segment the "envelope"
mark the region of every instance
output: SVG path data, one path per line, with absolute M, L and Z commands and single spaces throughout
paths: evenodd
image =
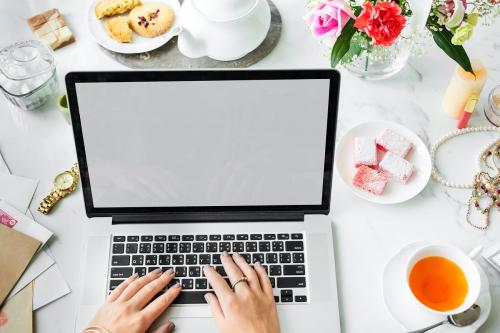
M 10 174 L 10 172 L 7 165 L 4 160 L 0 152 L 0 172 Z
M 33 316 L 32 312 L 33 284 L 28 284 L 25 288 L 20 291 L 15 297 L 6 302 L 4 306 L 0 310 L 0 333 L 33 333 Z
M 1 305 L 16 283 L 25 270 L 28 265 L 40 246 L 41 242 L 20 232 L 0 224 L 0 305 Z
M 0 172 L 0 200 L 4 200 L 19 211 L 25 214 L 31 202 L 36 189 L 39 182 L 28 178 L 11 175 L 6 173 Z
M 22 213 L 10 205 L 5 201 L 0 201 L 0 224 L 9 227 L 38 240 L 42 243 L 42 247 L 46 243 L 53 233 L 40 224 L 36 222 L 32 219 Z
M 33 310 L 36 310 L 62 297 L 71 292 L 71 290 L 67 284 L 57 264 L 54 264 L 39 276 L 33 281 L 34 286 L 33 299 Z

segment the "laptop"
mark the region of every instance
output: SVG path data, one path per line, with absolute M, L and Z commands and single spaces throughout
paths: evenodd
M 210 264 L 224 276 L 219 254 L 224 251 L 241 253 L 251 265 L 258 260 L 267 269 L 274 291 L 282 332 L 340 332 L 332 228 L 329 216 L 334 148 L 340 77 L 335 70 L 203 70 L 195 71 L 73 72 L 66 74 L 66 86 L 81 177 L 86 213 L 90 218 L 85 259 L 82 263 L 82 288 L 75 330 L 80 333 L 110 292 L 126 278 L 137 271 L 141 276 L 158 267 L 164 269 L 173 268 L 183 289 L 181 296 L 157 321 L 173 320 L 179 333 L 217 331 L 203 295 L 211 289 L 202 272 L 203 265 Z

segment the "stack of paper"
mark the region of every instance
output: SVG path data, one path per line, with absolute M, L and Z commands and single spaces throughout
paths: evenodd
M 50 303 L 69 293 L 70 290 L 59 269 L 55 262 L 43 248 L 52 235 L 51 231 L 33 220 L 32 216 L 28 209 L 37 186 L 37 181 L 30 179 L 11 175 L 0 153 L 0 296 L 0 333 L 32 333 L 32 311 Z

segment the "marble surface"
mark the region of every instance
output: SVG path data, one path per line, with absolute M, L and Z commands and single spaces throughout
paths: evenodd
M 475 231 L 464 221 L 469 191 L 445 189 L 432 181 L 420 195 L 408 202 L 392 206 L 381 206 L 363 201 L 355 196 L 334 176 L 331 212 L 336 251 L 342 332 L 402 332 L 401 328 L 388 312 L 383 303 L 381 278 L 385 263 L 403 245 L 415 241 L 450 242 L 467 251 L 478 245 L 489 245 L 500 241 L 500 213 L 493 213 L 491 228 L 486 232 Z M 35 219 L 55 232 L 55 236 L 49 245 L 50 252 L 57 261 L 74 292 L 60 300 L 37 311 L 35 317 L 36 332 L 72 332 L 76 309 L 76 299 L 80 286 L 80 267 L 86 227 L 100 220 L 89 221 L 85 216 L 81 190 L 70 196 L 47 218 L 36 212 L 36 204 L 49 192 L 54 175 L 72 165 L 76 158 L 70 128 L 53 103 L 36 112 L 23 112 L 12 107 L 4 98 L 0 98 L 0 151 L 14 174 L 40 179 L 40 183 L 31 207 Z M 380 119 L 397 122 L 411 129 L 429 144 L 454 128 L 455 122 L 441 111 L 440 102 L 455 64 L 433 45 L 424 58 L 412 59 L 403 71 L 391 79 L 381 82 L 366 82 L 343 72 L 338 129 L 339 137 L 352 126 L 361 122 Z M 56 51 L 58 74 L 61 81 L 65 73 L 71 70 L 125 70 L 123 66 L 107 56 L 86 31 L 86 1 L 38 0 L 0 1 L 0 47 L 13 42 L 33 38 L 25 19 L 38 12 L 54 7 L 59 7 L 76 37 L 76 43 Z M 325 51 L 312 39 L 303 23 L 303 6 L 301 1 L 275 0 L 282 15 L 283 29 L 280 42 L 270 55 L 252 68 L 323 68 L 329 66 Z M 469 182 L 475 169 L 477 152 L 493 137 L 486 135 L 479 134 L 469 137 L 459 138 L 443 148 L 439 156 L 439 166 L 449 178 L 462 182 Z M 499 22 L 488 28 L 481 27 L 477 29 L 475 38 L 466 45 L 471 56 L 481 58 L 489 70 L 489 79 L 486 85 L 486 92 L 500 82 L 500 41 L 498 33 L 500 26 Z M 500 274 L 479 259 L 490 280 L 493 302 L 492 316 L 478 332 L 491 333 L 500 332 Z M 472 125 L 487 124 L 482 111 L 485 98 L 483 93 L 478 109 L 471 120 Z

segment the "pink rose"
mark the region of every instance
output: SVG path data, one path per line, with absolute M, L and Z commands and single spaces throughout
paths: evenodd
M 350 18 L 356 18 L 348 4 L 342 0 L 320 0 L 308 15 L 307 20 L 312 32 L 315 37 L 322 38 L 328 36 L 332 37 L 336 39 L 340 34 L 343 28 L 349 19 Z

